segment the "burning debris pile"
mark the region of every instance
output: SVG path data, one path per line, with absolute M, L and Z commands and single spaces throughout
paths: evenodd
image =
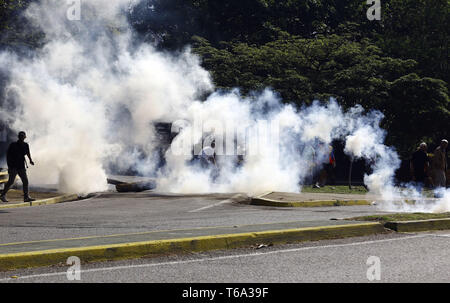
M 31 4 L 27 11 L 28 18 L 41 28 L 46 36 L 47 42 L 44 47 L 26 58 L 10 52 L 0 52 L 1 71 L 8 74 L 9 79 L 0 119 L 9 122 L 13 130 L 26 129 L 34 148 L 33 154 L 38 164 L 30 172 L 30 178 L 41 183 L 59 184 L 59 191 L 83 194 L 107 190 L 106 171 L 112 167 L 117 171 L 125 171 L 130 168 L 142 175 L 156 177 L 158 188 L 165 191 L 178 192 L 238 192 L 255 193 L 272 190 L 277 191 L 298 192 L 308 174 L 309 166 L 307 148 L 316 140 L 328 144 L 337 139 L 345 141 L 345 152 L 356 158 L 366 158 L 373 162 L 373 173 L 363 179 L 370 190 L 391 201 L 404 195 L 393 185 L 394 172 L 401 162 L 394 150 L 384 145 L 385 132 L 378 126 L 383 116 L 379 111 L 366 112 L 359 106 L 344 111 L 334 99 L 324 104 L 317 102 L 301 109 L 282 103 L 277 94 L 269 89 L 245 97 L 236 89 L 230 92 L 215 91 L 209 73 L 200 66 L 199 58 L 188 50 L 174 55 L 157 51 L 154 45 L 133 42 L 133 33 L 121 11 L 129 0 L 113 1 L 100 0 L 83 3 L 83 17 L 81 21 L 67 20 L 67 4 L 63 1 L 47 0 Z M 203 167 L 194 160 L 202 157 L 206 132 L 214 141 L 220 173 L 211 178 L 213 167 Z M 159 122 L 174 122 L 176 135 L 168 148 L 161 149 L 161 141 L 154 127 Z M 450 210 L 448 190 L 443 196 L 442 209 Z

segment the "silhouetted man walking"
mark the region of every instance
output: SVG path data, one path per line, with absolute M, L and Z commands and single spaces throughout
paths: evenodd
M 18 141 L 10 144 L 8 148 L 7 155 L 7 160 L 9 179 L 4 188 L 0 196 L 0 200 L 4 202 L 9 202 L 6 198 L 6 194 L 11 186 L 12 186 L 17 175 L 21 178 L 23 184 L 24 200 L 26 202 L 30 202 L 35 200 L 30 197 L 28 191 L 28 180 L 25 166 L 26 164 L 25 156 L 29 156 L 30 164 L 34 165 L 34 162 L 32 161 L 28 144 L 23 141 L 27 138 L 25 132 L 21 131 L 18 135 Z

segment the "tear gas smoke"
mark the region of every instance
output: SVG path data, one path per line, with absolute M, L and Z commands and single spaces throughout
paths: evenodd
M 123 13 L 129 4 L 128 0 L 112 1 L 100 0 L 83 2 L 80 21 L 67 20 L 65 1 L 45 0 L 31 5 L 25 13 L 46 35 L 46 45 L 27 58 L 6 51 L 0 54 L 1 70 L 9 76 L 2 107 L 1 119 L 9 122 L 13 130 L 26 130 L 37 165 L 29 170 L 31 182 L 57 184 L 61 192 L 86 193 L 106 190 L 106 169 L 112 165 L 120 171 L 131 167 L 145 175 L 157 172 L 158 189 L 173 192 L 236 192 L 257 193 L 271 191 L 299 192 L 300 185 L 311 171 L 311 152 L 319 140 L 326 145 L 337 139 L 345 140 L 345 152 L 356 158 L 365 158 L 372 163 L 373 173 L 364 177 L 370 191 L 381 195 L 384 200 L 392 201 L 405 195 L 393 186 L 394 170 L 399 167 L 400 161 L 395 151 L 383 144 L 385 133 L 379 126 L 383 114 L 376 111 L 365 113 L 360 105 L 345 111 L 333 99 L 324 105 L 318 102 L 300 109 L 282 103 L 276 93 L 268 89 L 247 97 L 242 97 L 237 89 L 231 92 L 215 92 L 209 73 L 200 66 L 199 58 L 187 48 L 182 53 L 172 54 L 157 51 L 153 45 L 133 42 L 133 33 Z M 159 141 L 153 126 L 154 122 L 168 122 L 181 121 L 178 134 L 164 156 L 167 165 L 157 171 Z M 205 132 L 217 141 L 219 174 L 212 169 L 202 169 L 193 161 L 192 148 L 200 151 Z M 439 202 L 439 209 L 449 209 L 449 192 Z M 200 101 L 200 96 L 211 93 L 205 101 Z M 239 165 L 235 164 L 241 154 L 245 154 Z M 318 156 L 326 161 L 327 153 Z M 214 180 L 210 176 L 216 173 Z

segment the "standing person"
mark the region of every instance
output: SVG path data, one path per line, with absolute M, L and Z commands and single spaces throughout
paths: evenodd
M 215 160 L 216 156 L 215 151 L 215 141 L 212 141 L 210 146 L 207 146 L 202 149 L 201 158 L 200 156 L 202 167 L 204 168 L 208 168 L 211 166 L 216 166 L 216 162 Z
M 427 143 L 422 142 L 416 151 L 414 152 L 410 161 L 410 169 L 412 180 L 417 183 L 417 184 L 421 189 L 424 184 L 427 177 L 427 173 L 429 169 L 429 159 L 427 155 Z
M 324 168 L 326 172 L 326 178 L 322 183 L 324 186 L 327 182 L 332 185 L 335 183 L 335 173 L 334 171 L 336 167 L 336 161 L 334 153 L 334 149 L 332 145 L 328 145 L 329 152 L 327 161 L 328 160 L 324 167 Z
M 317 155 L 316 162 L 318 169 L 318 175 L 314 187 L 317 188 L 324 187 L 329 179 L 334 181 L 334 169 L 336 165 L 336 161 L 335 160 L 333 146 L 325 144 L 320 141 L 317 150 Z
M 18 135 L 18 141 L 11 143 L 8 148 L 7 155 L 7 160 L 9 179 L 4 188 L 0 196 L 0 200 L 4 202 L 8 202 L 6 195 L 9 189 L 12 185 L 17 175 L 21 178 L 23 185 L 24 198 L 24 202 L 30 202 L 36 200 L 29 196 L 28 189 L 28 179 L 25 166 L 26 164 L 25 155 L 29 158 L 31 165 L 34 165 L 30 153 L 29 145 L 23 141 L 27 138 L 25 132 L 21 131 Z
M 202 168 L 207 169 L 211 169 L 211 177 L 214 182 L 218 177 L 219 173 L 216 161 L 215 145 L 215 141 L 212 141 L 210 145 L 203 148 L 200 158 Z
M 312 183 L 313 183 L 312 187 L 315 188 L 320 188 L 320 181 L 322 180 L 323 172 L 322 168 L 323 164 L 326 160 L 326 154 L 324 151 L 324 143 L 318 139 L 316 139 L 314 143 L 313 166 Z
M 445 173 L 447 168 L 446 149 L 448 145 L 448 140 L 443 139 L 440 144 L 435 150 L 431 165 L 432 167 L 433 180 L 434 186 L 438 188 L 441 187 L 446 187 L 446 177 Z

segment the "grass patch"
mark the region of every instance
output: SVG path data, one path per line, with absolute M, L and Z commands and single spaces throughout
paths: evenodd
M 401 213 L 391 214 L 375 215 L 365 216 L 350 218 L 344 220 L 367 221 L 378 221 L 383 223 L 391 221 L 403 221 L 422 220 L 435 219 L 450 218 L 450 211 L 445 213 L 437 213 L 439 214 L 431 213 Z
M 351 191 L 347 185 L 338 185 L 336 186 L 332 185 L 328 185 L 318 188 L 314 188 L 310 185 L 306 185 L 302 188 L 302 192 L 307 193 L 320 193 L 343 194 L 364 194 L 369 193 L 364 186 L 352 186 Z M 424 188 L 421 195 L 425 198 L 434 198 L 434 189 Z M 400 190 L 407 192 L 406 188 L 399 187 Z
M 313 188 L 309 185 L 310 186 L 306 186 L 302 187 L 302 192 L 307 193 L 324 193 L 345 194 L 366 194 L 368 191 L 362 186 L 352 186 L 352 187 L 351 191 L 348 186 L 349 185 L 339 185 L 337 186 L 327 185 L 320 188 Z

